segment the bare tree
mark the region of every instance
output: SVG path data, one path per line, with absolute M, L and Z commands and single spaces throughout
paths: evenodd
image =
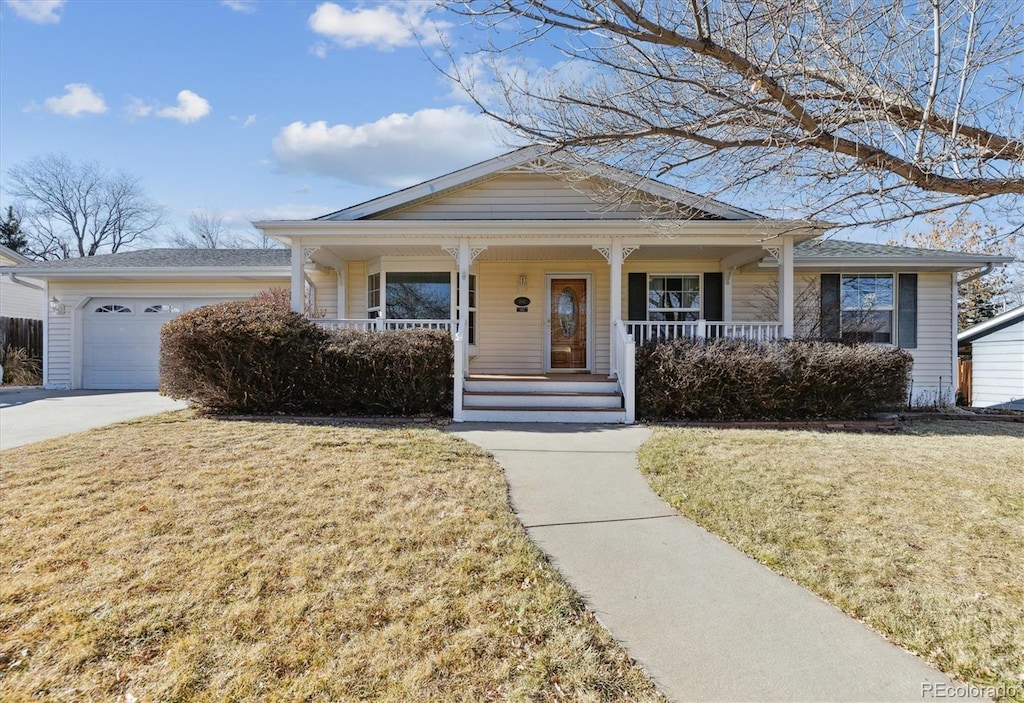
M 804 217 L 824 216 L 847 225 L 891 222 L 970 203 L 994 215 L 1020 211 L 1024 189 L 1024 72 L 1024 5 L 997 0 L 931 0 L 919 2 L 859 0 L 445 0 L 446 7 L 468 18 L 473 31 L 485 30 L 489 43 L 462 57 L 449 50 L 452 65 L 446 71 L 483 109 L 522 137 L 644 173 L 698 183 L 707 193 L 740 195 L 769 212 L 797 201 Z M 529 47 L 535 44 L 553 45 L 564 58 L 557 66 L 539 67 Z
M 220 211 L 209 209 L 198 209 L 190 212 L 186 221 L 187 231 L 182 231 L 174 227 L 168 241 L 177 248 L 198 249 L 211 249 L 238 248 L 244 246 L 239 243 L 239 237 L 231 232 L 224 215 Z
M 104 253 L 111 253 L 146 241 L 162 221 L 163 209 L 143 193 L 138 177 L 122 172 L 110 173 L 94 162 L 73 163 L 66 156 L 52 154 L 31 159 L 9 169 L 10 194 L 20 200 L 23 216 L 22 227 L 28 239 L 26 250 L 31 257 L 44 260 L 91 256 Z

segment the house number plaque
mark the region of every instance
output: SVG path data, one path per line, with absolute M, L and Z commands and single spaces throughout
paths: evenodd
M 521 296 L 514 299 L 514 303 L 516 307 L 516 312 L 528 312 L 528 307 L 532 301 L 527 297 Z

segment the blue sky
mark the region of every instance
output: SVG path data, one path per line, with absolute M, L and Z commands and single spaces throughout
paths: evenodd
M 171 2 L 4 0 L 0 13 L 0 169 L 51 151 L 138 174 L 147 193 L 165 205 L 178 222 L 193 208 L 217 209 L 242 226 L 248 218 L 295 218 L 319 215 L 505 152 L 500 136 L 427 60 L 440 48 L 430 40 L 438 34 L 426 12 L 433 3 L 268 2 L 197 0 Z M 415 27 L 428 42 L 422 49 L 407 27 Z
M 460 52 L 458 19 L 430 14 L 433 0 L 310 1 L 293 0 L 0 0 L 0 171 L 34 156 L 60 151 L 75 161 L 93 161 L 138 175 L 147 194 L 168 208 L 168 225 L 181 227 L 189 210 L 217 210 L 242 232 L 250 219 L 308 219 L 494 156 L 508 149 L 506 138 L 431 65 L 430 58 L 447 63 L 437 39 L 440 32 Z M 539 47 L 530 49 L 530 71 L 559 67 L 561 56 Z M 841 230 L 837 236 L 882 242 L 899 233 L 893 230 Z M 0 206 L 9 204 L 0 179 Z

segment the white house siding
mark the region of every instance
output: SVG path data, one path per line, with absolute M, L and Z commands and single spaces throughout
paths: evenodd
M 48 292 L 66 306 L 64 315 L 48 311 L 46 350 L 46 375 L 43 386 L 52 389 L 66 389 L 80 386 L 77 367 L 81 359 L 81 333 L 83 322 L 83 307 L 90 299 L 98 297 L 110 298 L 114 297 L 198 299 L 245 299 L 267 288 L 288 287 L 287 279 L 270 279 L 225 280 L 211 279 L 184 281 L 162 281 L 158 280 L 132 281 L 50 280 Z
M 366 318 L 368 313 L 366 299 L 367 292 L 366 269 L 366 263 L 362 261 L 348 261 L 347 266 L 346 297 L 347 310 L 339 311 L 339 317 L 346 318 Z
M 334 318 L 340 317 L 337 307 L 338 296 L 337 291 L 337 277 L 333 269 L 311 271 L 306 272 L 315 289 L 315 305 L 317 317 Z M 282 287 L 279 283 L 277 287 Z
M 764 271 L 744 272 L 737 270 L 733 274 L 732 289 L 732 317 L 734 321 L 749 322 L 762 321 L 775 322 L 779 321 L 777 294 L 777 275 L 775 271 Z M 820 318 L 820 299 L 816 291 L 820 289 L 819 273 L 811 274 L 798 271 L 794 275 L 794 297 L 797 304 L 794 318 L 795 332 L 797 336 L 807 336 L 817 333 L 817 323 Z
M 2 268 L 0 268 L 0 316 L 16 318 L 42 319 L 44 308 L 44 298 L 42 290 L 34 290 L 30 288 L 13 282 L 6 276 L 2 276 Z
M 608 197 L 587 183 L 570 183 L 545 174 L 512 173 L 504 174 L 402 209 L 380 214 L 377 218 L 393 220 L 468 220 L 567 219 L 633 219 L 658 213 L 653 198 L 648 198 L 651 205 L 644 207 L 637 203 L 611 202 Z
M 610 269 L 606 262 L 592 261 L 539 261 L 477 262 L 477 355 L 470 361 L 470 372 L 477 374 L 541 374 L 545 371 L 546 299 L 547 275 L 591 274 L 591 287 L 588 291 L 591 303 L 594 373 L 608 374 L 609 370 Z M 527 312 L 517 312 L 513 300 L 521 295 L 532 299 Z M 527 289 L 519 289 L 519 278 L 527 276 Z
M 1024 321 L 1020 321 L 1015 324 L 977 339 L 972 344 L 972 355 L 973 361 L 972 402 L 975 407 L 988 407 L 998 405 L 1010 405 L 1024 409 Z
M 916 349 L 909 350 L 914 358 L 913 381 L 913 403 L 921 405 L 952 402 L 955 392 L 956 379 L 954 366 L 955 350 L 955 325 L 953 309 L 953 273 L 918 273 L 918 345 Z

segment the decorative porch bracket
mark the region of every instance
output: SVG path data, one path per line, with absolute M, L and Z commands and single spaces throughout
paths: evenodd
M 594 245 L 592 248 L 603 256 L 606 261 L 607 262 L 611 263 L 611 260 L 613 247 L 607 246 Z M 639 249 L 639 246 L 621 246 L 621 256 L 620 261 L 623 262 L 634 252 Z
M 458 262 L 459 258 L 460 246 L 446 246 L 441 248 Z M 469 262 L 472 263 L 477 257 L 477 256 L 488 248 L 485 246 L 480 246 L 476 247 L 470 247 L 469 251 L 470 253 Z

